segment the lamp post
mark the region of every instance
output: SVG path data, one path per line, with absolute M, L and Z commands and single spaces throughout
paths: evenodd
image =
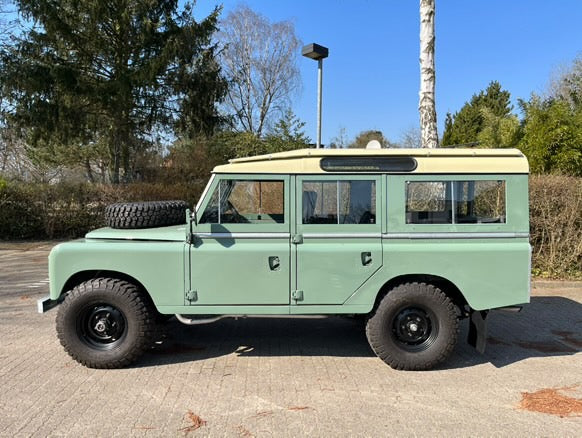
M 321 148 L 321 130 L 322 108 L 322 81 L 323 59 L 328 57 L 329 51 L 326 47 L 313 43 L 302 47 L 302 55 L 304 56 L 318 61 L 318 89 L 317 112 L 318 113 L 317 120 L 317 137 L 316 148 Z

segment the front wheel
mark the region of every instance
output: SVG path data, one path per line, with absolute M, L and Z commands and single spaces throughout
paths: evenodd
M 446 359 L 452 351 L 456 343 L 458 334 L 458 315 L 457 308 L 441 290 L 433 285 L 422 283 L 406 283 L 393 288 L 384 296 L 366 324 L 366 334 L 371 347 L 380 358 L 393 368 L 403 370 L 426 370 L 432 368 Z
M 57 333 L 60 341 L 67 353 L 81 364 L 91 368 L 121 368 L 135 361 L 151 343 L 155 326 L 155 312 L 148 300 L 144 299 L 134 284 L 121 280 L 109 278 L 97 278 L 78 285 L 69 293 L 59 308 L 57 316 Z

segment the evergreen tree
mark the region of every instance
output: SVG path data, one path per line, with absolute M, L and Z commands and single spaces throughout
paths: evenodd
M 302 122 L 290 108 L 285 111 L 282 117 L 274 126 L 271 132 L 267 137 L 267 141 L 272 141 L 276 140 L 284 142 L 291 143 L 304 147 L 308 146 L 311 140 L 306 134 L 304 130 L 305 122 Z
M 442 140 L 442 145 L 451 145 L 455 144 L 455 142 L 452 137 L 453 135 L 453 117 L 451 113 L 447 111 L 446 115 Z
M 520 102 L 521 107 L 524 114 L 523 127 L 524 134 L 519 144 L 519 148 L 525 153 L 529 160 L 531 171 L 535 173 L 555 173 L 582 176 L 582 108 L 573 108 L 566 99 L 553 99 L 543 100 L 534 94 L 528 102 Z
M 190 135 L 212 133 L 219 120 L 215 105 L 224 95 L 226 87 L 214 58 L 214 48 L 211 43 L 219 12 L 218 8 L 204 20 L 196 22 L 192 15 L 192 6 L 188 4 L 179 10 L 177 0 L 15 0 L 16 5 L 22 17 L 33 25 L 18 40 L 3 52 L 0 62 L 0 96 L 7 111 L 7 122 L 21 129 L 30 145 L 41 151 L 37 156 L 46 159 L 80 161 L 104 149 L 106 153 L 102 158 L 109 166 L 112 183 L 130 178 L 135 154 L 147 149 L 161 137 L 172 133 L 183 132 Z
M 511 118 L 511 112 L 512 108 L 510 100 L 510 93 L 502 88 L 499 82 L 493 80 L 488 86 L 486 90 L 472 96 L 469 102 L 466 102 L 460 110 L 452 116 L 448 112 L 444 129 L 442 146 L 474 143 L 479 141 L 479 134 L 488 127 L 488 123 L 500 123 L 502 119 Z M 500 144 L 494 146 L 512 146 L 507 144 Z M 482 146 L 493 147 L 493 145 L 484 145 Z

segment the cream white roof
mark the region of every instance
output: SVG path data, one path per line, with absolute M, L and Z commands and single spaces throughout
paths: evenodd
M 215 167 L 213 173 L 250 173 L 299 174 L 336 173 L 323 171 L 320 166 L 321 159 L 327 157 L 385 157 L 396 156 L 414 157 L 417 162 L 417 168 L 413 171 L 404 173 L 529 173 L 529 168 L 527 160 L 523 153 L 517 149 L 474 149 L 448 148 L 425 149 L 382 149 L 378 150 L 356 149 L 303 149 L 258 156 L 233 159 L 228 164 Z

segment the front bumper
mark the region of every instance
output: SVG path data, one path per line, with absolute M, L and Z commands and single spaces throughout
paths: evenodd
M 38 313 L 44 313 L 55 307 L 60 304 L 61 300 L 52 300 L 49 295 L 46 296 L 37 300 L 37 307 Z

